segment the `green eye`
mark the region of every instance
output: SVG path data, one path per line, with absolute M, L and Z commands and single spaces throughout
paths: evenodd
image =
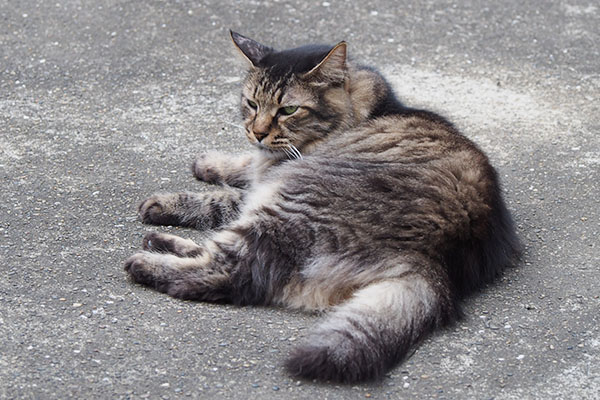
M 286 106 L 288 107 L 284 107 L 280 108 L 280 110 L 281 114 L 286 115 L 290 115 L 296 112 L 298 108 L 298 106 Z
M 257 109 L 258 106 L 257 105 L 254 101 L 248 99 L 247 101 L 249 106 L 254 109 Z

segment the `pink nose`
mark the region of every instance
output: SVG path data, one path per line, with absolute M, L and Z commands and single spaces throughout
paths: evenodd
M 256 139 L 260 142 L 268 135 L 268 132 L 261 132 L 253 131 L 253 133 Z

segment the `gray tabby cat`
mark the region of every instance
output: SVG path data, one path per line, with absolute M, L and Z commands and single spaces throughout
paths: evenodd
M 443 118 L 431 112 L 407 108 L 396 99 L 387 82 L 372 68 L 357 65 L 346 59 L 346 42 L 331 46 L 307 46 L 278 52 L 232 31 L 233 42 L 249 62 L 249 71 L 243 85 L 241 107 L 246 135 L 255 149 L 253 153 L 236 157 L 215 153 L 203 155 L 192 166 L 197 179 L 222 186 L 213 192 L 153 195 L 139 206 L 140 215 L 144 223 L 176 225 L 219 230 L 202 244 L 164 233 L 150 233 L 144 238 L 142 251 L 127 259 L 125 268 L 133 280 L 178 298 L 249 305 L 274 305 L 303 310 L 329 310 L 327 316 L 291 354 L 285 365 L 291 374 L 307 378 L 352 382 L 378 378 L 403 358 L 424 335 L 458 317 L 457 301 L 492 278 L 519 258 L 520 248 L 509 213 L 503 201 L 497 175 L 484 153 Z

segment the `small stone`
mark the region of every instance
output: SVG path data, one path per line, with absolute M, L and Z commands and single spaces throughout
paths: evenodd
M 81 307 L 83 304 L 81 303 L 74 303 L 71 305 L 75 308 Z

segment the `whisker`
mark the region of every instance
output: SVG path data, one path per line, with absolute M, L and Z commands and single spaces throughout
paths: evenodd
M 232 126 L 243 130 L 247 130 L 246 129 L 244 126 L 240 125 L 224 120 L 220 120 L 221 122 Z
M 294 152 L 292 151 L 291 146 L 290 144 L 286 144 L 287 147 L 284 148 L 285 152 L 289 155 L 290 160 L 292 160 L 296 159 L 296 156 Z
M 289 143 L 289 147 L 293 152 L 296 156 L 297 159 L 303 159 L 303 157 L 301 153 L 294 145 L 290 144 Z
M 295 158 L 293 154 L 288 149 L 284 147 L 280 148 L 282 149 L 288 158 L 288 159 L 293 160 Z
M 288 143 L 288 147 L 287 147 L 289 152 L 292 156 L 292 159 L 298 159 L 298 156 L 296 151 L 295 150 L 293 145 L 289 144 Z

